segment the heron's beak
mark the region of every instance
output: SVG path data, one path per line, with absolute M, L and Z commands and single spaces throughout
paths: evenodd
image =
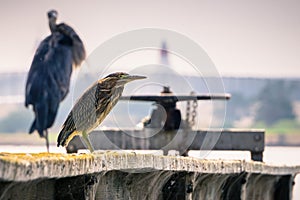
M 119 85 L 123 85 L 127 83 L 135 80 L 143 79 L 147 78 L 145 76 L 133 75 L 126 75 L 128 76 L 123 76 L 121 79 L 117 81 Z
M 145 76 L 133 75 L 129 75 L 125 78 L 127 82 L 128 82 L 135 80 L 148 78 Z

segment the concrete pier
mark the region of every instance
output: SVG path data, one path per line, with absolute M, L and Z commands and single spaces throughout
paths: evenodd
M 187 157 L 164 156 L 160 155 L 118 152 L 107 152 L 88 154 L 55 154 L 51 153 L 29 154 L 20 154 L 0 153 L 0 199 L 125 199 L 231 199 L 290 199 L 295 175 L 300 172 L 300 166 L 272 166 L 259 162 L 235 160 L 230 161 L 220 160 L 206 160 Z

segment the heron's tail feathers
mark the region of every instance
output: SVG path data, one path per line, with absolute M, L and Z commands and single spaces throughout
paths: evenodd
M 32 134 L 36 129 L 36 119 L 35 119 L 32 124 L 29 130 L 29 134 Z
M 66 147 L 68 144 L 73 138 L 75 136 L 79 134 L 78 132 L 73 130 L 69 130 L 65 131 L 63 128 L 59 134 L 57 141 L 57 147 L 61 146 Z
M 45 137 L 44 134 L 44 130 L 37 127 L 36 126 L 36 119 L 35 119 L 32 124 L 29 130 L 29 134 L 31 134 L 36 130 L 37 130 L 40 136 L 41 137 Z

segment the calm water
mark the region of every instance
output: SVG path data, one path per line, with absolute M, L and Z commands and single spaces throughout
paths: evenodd
M 264 161 L 269 164 L 282 165 L 300 165 L 300 157 L 299 155 L 300 151 L 300 147 L 266 147 L 264 154 Z M 191 151 L 189 154 L 190 156 L 195 157 L 209 159 L 235 159 L 250 160 L 250 152 L 236 152 L 232 151 L 228 152 L 224 151 L 205 151 L 201 152 L 197 151 Z M 30 153 L 45 152 L 46 148 L 43 146 L 16 146 L 0 145 L 0 152 L 23 152 Z M 297 200 L 300 199 L 300 175 L 297 175 L 295 181 L 294 189 L 293 194 L 293 199 Z M 62 148 L 58 148 L 55 146 L 51 146 L 50 149 L 51 152 L 59 152 L 64 153 L 66 149 Z

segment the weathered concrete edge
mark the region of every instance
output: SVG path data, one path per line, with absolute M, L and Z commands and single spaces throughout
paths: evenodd
M 103 152 L 105 153 L 83 154 L 18 154 L 0 153 L 0 179 L 7 181 L 27 181 L 42 178 L 59 178 L 115 170 L 122 170 L 132 172 L 132 173 L 137 172 L 141 173 L 156 170 L 184 171 L 202 173 L 218 173 L 223 174 L 247 172 L 274 175 L 294 175 L 300 172 L 300 166 L 273 166 L 258 162 L 238 160 L 206 160 L 187 157 L 164 156 L 158 155 L 115 152 Z

